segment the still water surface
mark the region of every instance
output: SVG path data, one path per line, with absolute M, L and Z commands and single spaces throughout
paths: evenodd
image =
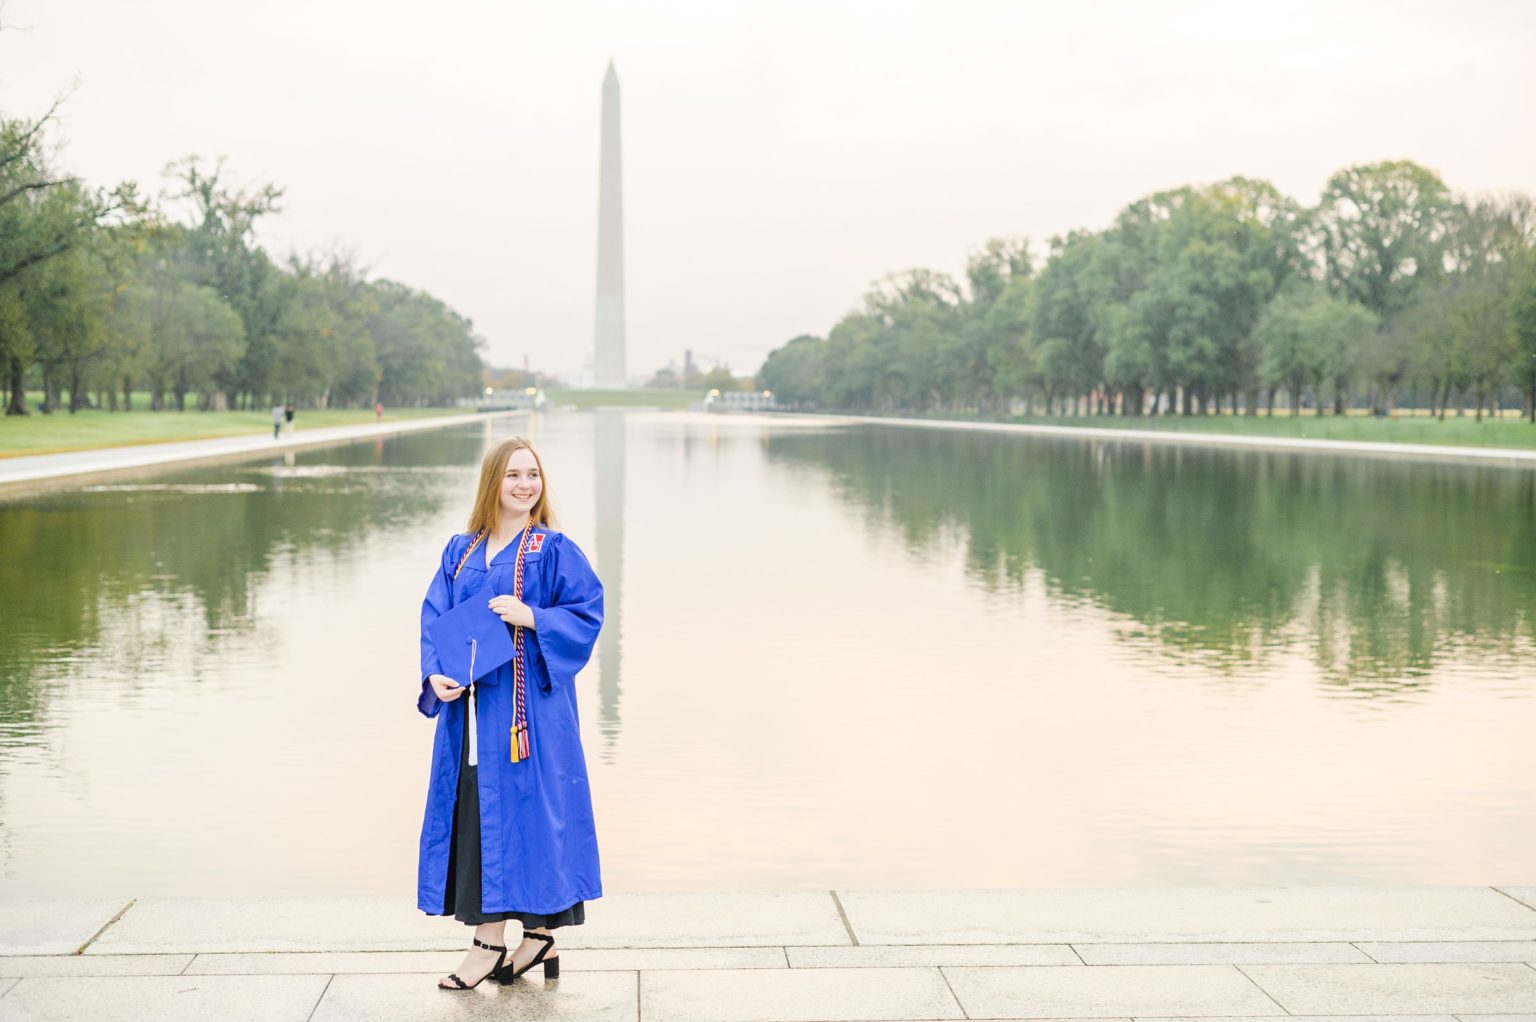
M 463 526 L 481 450 L 514 426 L 536 435 L 563 528 L 591 555 L 607 587 L 608 624 L 578 692 L 608 890 L 1121 885 L 1197 883 L 1488 883 L 1530 880 L 1536 843 L 1536 472 L 1304 455 L 670 414 L 599 412 L 491 422 L 229 466 L 191 469 L 0 504 L 0 894 L 410 893 L 433 723 L 415 714 L 418 605 L 446 537 Z

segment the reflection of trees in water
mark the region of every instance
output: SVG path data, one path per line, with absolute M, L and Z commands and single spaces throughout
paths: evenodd
M 432 474 L 477 461 L 484 442 L 466 431 L 433 431 L 276 459 L 157 475 L 140 490 L 121 482 L 0 505 L 0 591 L 7 601 L 0 639 L 0 721 L 16 743 L 31 743 L 28 734 L 42 718 L 53 680 L 74 677 L 133 685 L 146 664 L 184 663 L 212 652 L 221 635 L 246 633 L 252 628 L 252 595 L 279 557 L 352 556 L 352 547 L 377 530 L 405 527 L 437 512 L 444 497 Z
M 871 428 L 772 436 L 767 451 L 778 460 L 818 466 L 832 474 L 838 492 L 878 524 L 895 527 L 912 548 L 933 544 L 948 528 L 962 531 L 970 571 L 986 586 L 1017 586 L 1030 566 L 1041 568 L 1050 591 L 1059 599 L 1084 599 L 1135 620 L 1131 636 L 1145 636 L 1180 656 L 1237 665 L 1261 662 L 1277 650 L 1303 644 L 1328 679 L 1361 691 L 1409 688 L 1452 649 L 1487 653 L 1529 649 L 1536 620 L 1536 473 L 1519 470 L 1125 443 L 1016 437 L 907 429 Z

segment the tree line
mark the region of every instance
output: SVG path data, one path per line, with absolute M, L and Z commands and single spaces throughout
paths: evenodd
M 45 140 L 52 112 L 34 120 L 0 117 L 0 360 L 8 415 L 28 414 L 27 390 L 42 391 L 42 412 L 92 407 L 131 411 L 135 392 L 148 392 L 151 409 L 255 408 L 290 402 L 309 407 L 446 404 L 481 389 L 482 343 L 470 321 L 430 294 L 387 279 L 370 279 L 346 257 L 271 257 L 254 238 L 259 220 L 279 211 L 282 191 L 272 184 L 243 190 L 230 183 L 224 167 L 189 158 L 167 168 L 168 189 L 151 200 L 130 183 L 111 189 L 93 188 L 55 167 Z
M 1159 192 L 1128 205 L 1108 228 L 1055 237 L 1038 267 L 1026 239 L 994 239 L 968 259 L 963 280 L 922 268 L 885 277 L 823 337 L 803 335 L 770 353 L 757 377 L 783 404 L 827 409 L 1035 415 L 1255 414 L 1288 404 L 1293 412 L 1366 408 L 1383 415 L 1400 405 L 1483 412 L 1518 403 L 1536 423 L 1536 203 L 1524 195 L 1474 199 L 1455 195 L 1436 173 L 1411 161 L 1393 161 L 1348 167 L 1331 176 L 1317 205 L 1307 208 L 1264 181 L 1241 178 Z

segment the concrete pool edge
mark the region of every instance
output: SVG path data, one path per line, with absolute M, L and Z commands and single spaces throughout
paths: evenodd
M 1232 434 L 1030 424 L 814 413 L 814 417 L 825 421 L 1083 439 L 1094 438 L 1115 441 L 1381 457 L 1414 460 L 1536 468 L 1536 448 L 1510 448 L 1274 437 Z M 799 413 L 769 413 L 783 419 L 798 417 Z
M 0 459 L 0 498 L 23 496 L 46 489 L 72 486 L 162 467 L 187 467 L 247 460 L 275 453 L 335 445 L 530 413 L 523 409 L 307 430 L 273 440 L 263 433 L 185 441 L 175 441 Z M 750 415 L 754 423 L 794 423 L 817 427 L 851 423 L 1034 436 L 1223 448 L 1365 456 L 1413 461 L 1536 468 L 1536 449 L 1331 440 L 1149 430 L 810 413 L 763 412 Z M 736 414 L 670 414 L 677 421 L 737 421 Z
M 274 440 L 265 433 L 94 449 L 0 459 L 0 497 L 23 495 L 56 486 L 71 486 L 161 467 L 186 467 L 247 460 L 286 452 L 337 445 L 529 414 L 525 409 L 449 416 L 427 417 L 299 431 Z

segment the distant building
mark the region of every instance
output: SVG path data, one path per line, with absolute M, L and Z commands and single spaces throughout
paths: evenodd
M 696 410 L 711 412 L 744 412 L 777 410 L 778 406 L 771 391 L 722 391 L 718 389 L 711 389 L 702 401 L 690 406 Z

